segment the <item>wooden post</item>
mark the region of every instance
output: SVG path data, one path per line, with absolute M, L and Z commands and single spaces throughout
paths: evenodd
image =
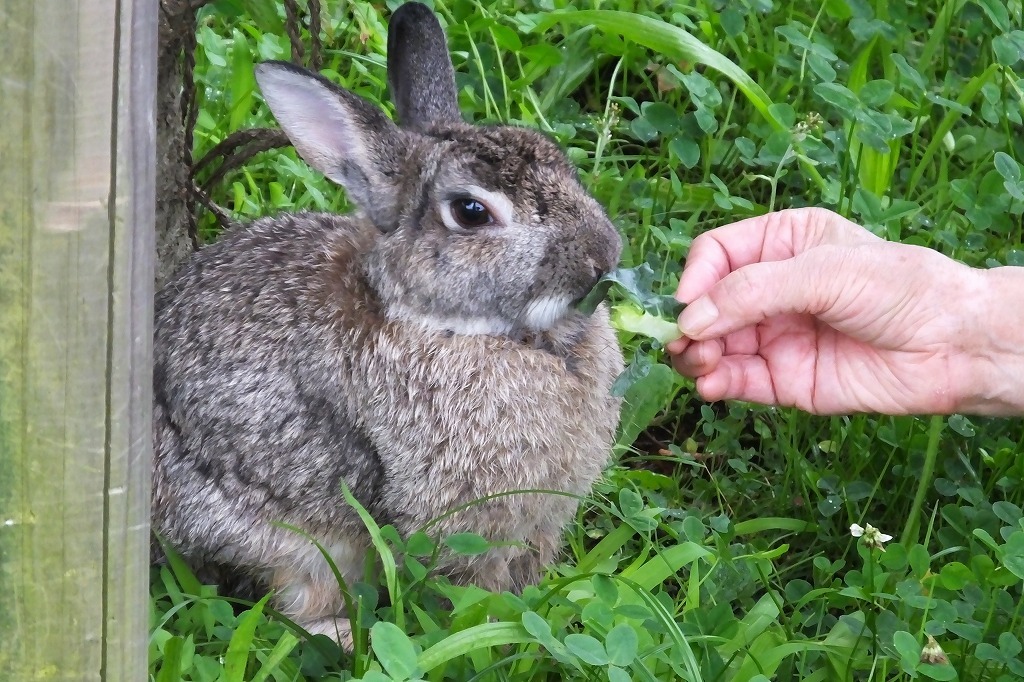
M 155 45 L 158 3 L 152 0 L 0 0 L 0 545 L 0 680 L 145 680 L 147 667 L 149 491 L 151 447 L 151 342 L 153 283 Z

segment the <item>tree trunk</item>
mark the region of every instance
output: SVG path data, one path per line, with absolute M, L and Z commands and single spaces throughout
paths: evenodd
M 182 91 L 184 71 L 182 53 L 184 49 L 193 49 L 190 37 L 194 37 L 194 15 L 206 0 L 161 0 L 158 47 L 157 114 L 156 227 L 156 281 L 158 289 L 192 253 L 195 247 L 195 235 L 189 234 L 190 216 L 188 194 L 190 185 L 189 170 L 185 157 L 185 133 Z
M 151 444 L 151 356 L 153 283 L 155 51 L 158 7 L 150 0 L 0 0 L 0 215 L 0 680 L 143 680 L 147 669 L 149 499 Z

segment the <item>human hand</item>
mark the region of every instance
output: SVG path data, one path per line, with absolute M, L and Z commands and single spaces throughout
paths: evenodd
M 697 390 L 707 400 L 736 399 L 795 407 L 818 414 L 869 412 L 893 414 L 969 411 L 996 413 L 1006 411 L 988 403 L 983 347 L 976 326 L 978 304 L 989 294 L 985 271 L 975 270 L 925 248 L 884 241 L 838 215 L 822 209 L 793 209 L 750 219 L 705 233 L 694 240 L 676 297 L 690 304 L 678 319 L 684 337 L 666 346 L 678 371 L 697 380 Z

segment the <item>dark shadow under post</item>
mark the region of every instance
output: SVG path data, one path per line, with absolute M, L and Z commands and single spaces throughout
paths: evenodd
M 157 5 L 151 0 L 0 0 L 0 239 L 0 595 L 0 680 L 142 680 L 147 675 L 149 491 L 151 450 L 151 356 L 154 261 L 154 189 Z

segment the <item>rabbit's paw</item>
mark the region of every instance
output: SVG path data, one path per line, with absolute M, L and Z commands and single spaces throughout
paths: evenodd
M 309 622 L 303 626 L 311 635 L 316 635 L 320 634 L 325 635 L 337 642 L 340 647 L 345 651 L 351 653 L 354 648 L 354 643 L 352 629 L 349 619 L 340 617 L 326 617 Z

